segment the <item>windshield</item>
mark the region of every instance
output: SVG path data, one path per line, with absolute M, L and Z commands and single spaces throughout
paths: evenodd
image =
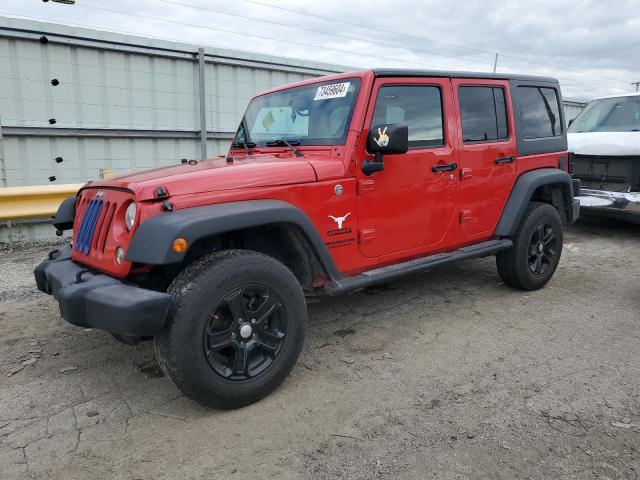
M 243 143 L 264 146 L 268 144 L 280 143 L 284 140 L 296 145 L 337 145 L 345 143 L 346 138 L 360 84 L 360 79 L 349 78 L 297 87 L 264 95 L 251 100 L 234 139 L 234 144 L 239 145 Z
M 588 105 L 578 116 L 567 131 L 570 133 L 595 132 L 619 132 L 640 131 L 640 96 L 631 96 L 627 97 L 620 97 L 595 100 Z

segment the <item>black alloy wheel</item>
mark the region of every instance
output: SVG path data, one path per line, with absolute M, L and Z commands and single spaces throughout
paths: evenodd
M 552 277 L 560 260 L 563 243 L 563 226 L 559 211 L 552 205 L 547 203 L 531 201 L 526 209 L 515 233 L 509 237 L 513 242 L 513 247 L 498 253 L 496 257 L 496 261 L 499 274 L 506 285 L 523 290 L 536 290 L 543 287 Z
M 532 273 L 536 275 L 544 275 L 551 266 L 555 264 L 555 257 L 558 250 L 558 237 L 552 225 L 548 223 L 542 223 L 535 228 L 529 244 L 529 267 Z
M 205 323 L 203 331 L 203 351 L 209 365 L 215 373 L 226 379 L 240 381 L 257 376 L 269 368 L 281 351 L 287 329 L 287 319 L 283 304 L 279 296 L 268 286 L 256 283 L 243 285 L 228 292 L 213 308 L 208 322 Z
M 179 273 L 168 288 L 172 300 L 164 330 L 154 337 L 157 357 L 161 368 L 185 395 L 206 406 L 227 409 L 238 408 L 261 399 L 274 390 L 287 376 L 295 364 L 303 347 L 307 317 L 306 303 L 302 287 L 291 270 L 277 259 L 261 253 L 245 250 L 226 250 L 212 253 L 196 260 Z

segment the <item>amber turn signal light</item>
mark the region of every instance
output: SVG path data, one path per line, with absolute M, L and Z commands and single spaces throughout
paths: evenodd
M 188 243 L 186 239 L 179 237 L 173 241 L 172 246 L 173 250 L 177 253 L 182 253 L 186 251 L 188 246 Z

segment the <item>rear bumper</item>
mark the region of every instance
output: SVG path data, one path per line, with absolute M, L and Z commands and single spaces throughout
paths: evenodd
M 61 316 L 74 325 L 101 329 L 118 335 L 136 337 L 150 336 L 160 332 L 164 327 L 171 298 L 169 294 L 145 289 L 138 286 L 89 269 L 71 260 L 71 247 L 50 254 L 50 258 L 37 266 L 34 272 L 38 289 L 55 297 L 59 304 Z
M 590 212 L 640 223 L 640 192 L 633 192 L 629 193 L 587 189 L 581 189 L 580 194 L 577 198 L 580 202 L 580 209 L 588 214 Z
M 580 194 L 581 187 L 581 183 L 579 179 L 572 179 L 572 199 L 571 212 L 572 216 L 569 223 L 575 223 L 578 219 L 580 212 L 580 208 L 581 206 L 578 197 Z
M 580 214 L 581 206 L 579 200 L 574 198 L 572 206 L 572 217 L 570 222 L 571 224 L 575 223 L 578 219 Z

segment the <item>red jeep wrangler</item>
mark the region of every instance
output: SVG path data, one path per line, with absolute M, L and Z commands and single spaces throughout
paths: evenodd
M 90 183 L 62 204 L 53 223 L 58 230 L 73 229 L 73 245 L 53 253 L 34 270 L 39 289 L 57 298 L 63 318 L 76 325 L 104 329 L 128 344 L 153 337 L 160 365 L 181 391 L 198 402 L 220 408 L 236 408 L 258 400 L 276 388 L 295 364 L 303 345 L 307 315 L 305 298 L 341 294 L 460 260 L 497 254 L 497 271 L 506 284 L 524 290 L 537 290 L 548 282 L 559 263 L 563 242 L 563 223 L 573 223 L 579 212 L 567 166 L 567 148 L 560 89 L 557 80 L 533 77 L 384 69 L 336 75 L 297 83 L 258 95 L 250 102 L 226 157 L 156 169 L 107 181 Z

